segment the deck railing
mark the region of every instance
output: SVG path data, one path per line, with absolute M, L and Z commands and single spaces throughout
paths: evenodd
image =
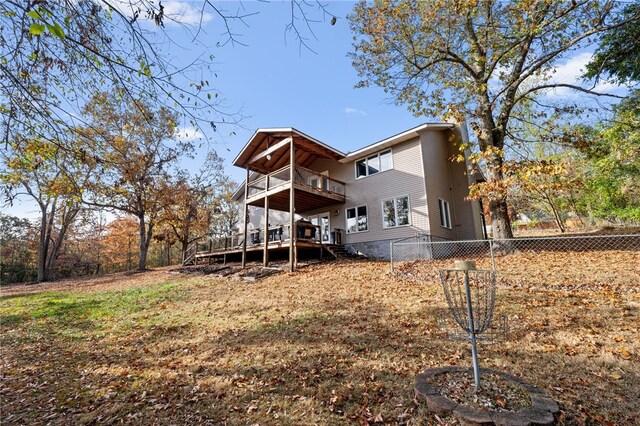
M 240 233 L 227 236 L 219 237 L 211 237 L 199 240 L 190 246 L 188 250 L 188 254 L 189 260 L 193 259 L 197 254 L 232 251 L 241 249 L 244 241 L 244 234 Z M 320 237 L 321 227 L 310 223 L 302 222 L 297 222 L 294 226 L 294 232 L 297 241 L 302 241 L 323 244 Z M 283 242 L 289 242 L 291 235 L 289 224 L 271 225 L 268 233 L 269 245 L 276 245 Z M 248 231 L 247 247 L 264 246 L 264 229 L 257 228 L 252 230 Z M 187 262 L 187 255 L 183 261 Z
M 243 241 L 243 234 L 234 234 L 229 236 L 217 237 L 213 237 L 209 238 L 205 241 L 201 242 L 198 247 L 198 252 L 210 252 L 226 250 L 231 250 L 241 246 Z
M 279 186 L 286 184 L 290 181 L 290 166 L 285 167 L 280 169 L 274 172 L 269 175 L 269 190 L 273 189 Z
M 331 178 L 315 171 L 301 167 L 296 167 L 294 174 L 294 183 L 312 189 L 322 192 L 343 196 L 346 194 L 346 185 L 342 182 Z M 272 173 L 267 176 L 263 176 L 248 183 L 248 198 L 251 198 L 283 185 L 290 183 L 290 167 L 287 166 Z M 267 185 L 267 177 L 268 179 L 268 188 Z
M 248 183 L 247 194 L 248 198 L 259 194 L 265 191 L 266 187 L 266 177 L 263 176 Z
M 346 192 L 345 189 L 346 187 L 344 183 L 312 170 L 300 167 L 296 167 L 295 179 L 294 182 L 320 191 L 344 196 Z

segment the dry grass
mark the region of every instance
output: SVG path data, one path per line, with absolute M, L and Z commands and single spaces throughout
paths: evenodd
M 445 340 L 435 321 L 446 305 L 431 265 L 411 264 L 412 269 L 425 279 L 418 281 L 390 274 L 387 262 L 317 264 L 292 274 L 284 273 L 253 283 L 206 277 L 185 277 L 160 271 L 111 279 L 76 281 L 37 287 L 11 287 L 0 300 L 2 373 L 1 424 L 102 424 L 123 422 L 133 424 L 342 424 L 359 423 L 422 424 L 453 423 L 453 419 L 438 419 L 413 401 L 413 376 L 427 367 L 470 363 L 468 345 Z M 640 375 L 638 331 L 640 302 L 637 283 L 627 279 L 591 282 L 583 288 L 560 279 L 551 286 L 503 275 L 497 301 L 515 328 L 507 341 L 479 349 L 482 366 L 505 370 L 545 389 L 561 406 L 563 424 L 640 424 L 638 409 Z M 537 258 L 543 273 L 550 267 L 543 253 Z M 638 262 L 637 253 L 621 253 L 625 260 Z

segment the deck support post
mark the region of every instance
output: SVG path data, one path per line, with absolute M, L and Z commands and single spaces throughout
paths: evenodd
M 290 196 L 289 215 L 290 213 L 290 230 L 289 253 L 289 266 L 290 272 L 295 271 L 297 260 L 296 240 L 297 238 L 295 226 L 295 203 L 294 196 L 295 192 L 294 188 L 295 172 L 295 152 L 293 135 L 292 133 L 290 144 Z
M 246 168 L 245 189 L 244 205 L 243 230 L 242 257 L 242 261 L 241 265 L 243 269 L 246 265 L 246 259 L 247 255 L 246 251 L 247 245 L 247 240 L 248 234 L 247 236 L 248 226 L 248 206 L 247 202 L 249 181 L 249 167 L 247 164 Z
M 265 195 L 264 206 L 264 239 L 263 262 L 263 266 L 267 267 L 269 263 L 269 254 L 268 250 L 269 242 L 269 199 L 268 195 Z M 265 191 L 268 192 L 269 188 L 269 177 L 268 173 L 265 177 Z

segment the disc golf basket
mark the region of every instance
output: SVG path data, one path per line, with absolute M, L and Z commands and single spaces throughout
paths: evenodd
M 463 331 L 471 344 L 475 387 L 480 389 L 480 377 L 477 352 L 477 337 L 488 330 L 492 323 L 494 313 L 495 301 L 496 275 L 494 271 L 475 269 L 475 261 L 455 261 L 455 269 L 446 269 L 440 270 L 440 279 L 450 311 L 454 321 Z

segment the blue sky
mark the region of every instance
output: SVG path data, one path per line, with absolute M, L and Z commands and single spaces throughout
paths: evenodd
M 215 57 L 210 65 L 214 72 L 193 71 L 189 76 L 195 80 L 207 80 L 219 91 L 224 110 L 230 113 L 238 111 L 244 117 L 239 126 L 220 127 L 219 132 L 207 134 L 213 148 L 225 159 L 227 173 L 239 182 L 244 178 L 244 171 L 232 166 L 231 162 L 258 127 L 294 127 L 344 152 L 349 152 L 436 118 L 414 117 L 404 106 L 395 105 L 382 89 L 375 87 L 355 89 L 358 78 L 347 54 L 352 51 L 352 37 L 346 17 L 356 3 L 349 1 L 328 1 L 327 8 L 338 18 L 335 25 L 331 26 L 329 15 L 322 21 L 322 13 L 311 6 L 306 10 L 315 21 L 311 25 L 315 38 L 306 30 L 303 22 L 297 21 L 314 52 L 301 47 L 293 33 L 284 33 L 291 18 L 290 2 L 277 0 L 269 3 L 260 1 L 214 2 L 230 14 L 256 14 L 245 18 L 244 23 L 231 20 L 232 30 L 243 45 L 230 43 L 216 47 L 216 43 L 225 41 L 224 26 L 220 18 L 209 11 L 204 14 L 200 40 L 214 47 L 207 50 L 193 41 L 184 28 L 166 20 L 167 38 L 160 37 L 162 50 L 176 65 L 186 65 L 196 57 L 207 58 L 210 54 Z M 201 1 L 163 0 L 167 17 L 192 25 L 200 19 Z M 554 79 L 573 83 L 592 55 L 587 49 L 557 66 Z M 37 212 L 31 203 L 22 201 L 6 212 L 20 216 L 37 217 Z M 197 170 L 207 149 L 203 146 L 194 160 L 186 160 L 183 165 L 190 170 Z M 579 96 L 565 90 L 551 95 L 563 97 Z M 186 125 L 182 132 L 191 136 L 195 133 Z M 148 25 L 149 30 L 158 31 L 155 27 Z M 605 85 L 602 89 L 617 90 Z
M 310 39 L 306 42 L 316 53 L 303 48 L 291 33 L 285 34 L 285 28 L 290 19 L 290 6 L 281 2 L 266 3 L 250 2 L 245 6 L 250 10 L 258 10 L 259 14 L 246 19 L 248 27 L 235 23 L 235 30 L 241 33 L 239 40 L 247 45 L 226 46 L 214 49 L 216 77 L 210 82 L 219 89 L 229 112 L 240 110 L 245 117 L 240 124 L 241 128 L 227 128 L 212 136 L 215 143 L 212 147 L 227 160 L 229 174 L 238 180 L 244 179 L 244 171 L 229 165 L 257 128 L 272 127 L 294 127 L 344 152 L 351 151 L 427 121 L 424 117 L 416 118 L 402 106 L 396 106 L 380 88 L 355 89 L 358 78 L 347 55 L 352 49 L 352 37 L 346 17 L 355 3 L 351 2 L 330 2 L 328 8 L 339 18 L 334 26 L 330 25 L 330 16 L 325 21 L 313 23 L 312 28 L 317 39 L 306 33 Z M 219 30 L 220 22 L 214 18 L 205 28 L 214 35 Z M 237 7 L 233 2 L 222 3 L 228 11 L 235 11 Z M 321 18 L 322 14 L 311 8 L 315 18 Z M 232 129 L 236 135 L 227 135 Z
M 167 20 L 165 30 L 171 42 L 160 36 L 164 52 L 174 63 L 187 64 L 197 57 L 207 58 L 211 53 L 214 57 L 211 67 L 216 73 L 207 74 L 200 70 L 188 74 L 190 78 L 206 80 L 220 93 L 224 110 L 230 113 L 239 111 L 244 118 L 237 126 L 220 127 L 218 133 L 209 132 L 210 147 L 225 159 L 227 173 L 239 182 L 244 178 L 244 171 L 231 165 L 232 161 L 257 128 L 276 127 L 294 127 L 344 152 L 354 150 L 425 122 L 426 118 L 415 118 L 403 106 L 396 106 L 382 90 L 376 87 L 361 89 L 353 88 L 359 79 L 347 55 L 352 49 L 352 37 L 346 17 L 356 3 L 347 1 L 328 1 L 328 9 L 339 18 L 334 26 L 330 25 L 330 15 L 322 21 L 322 13 L 313 7 L 306 9 L 312 18 L 319 21 L 310 24 L 315 37 L 305 29 L 303 22 L 297 22 L 308 38 L 307 43 L 314 52 L 302 47 L 292 33 L 285 34 L 285 27 L 290 22 L 291 11 L 289 2 L 274 1 L 270 3 L 254 1 L 241 2 L 215 2 L 217 6 L 229 13 L 258 13 L 244 19 L 246 25 L 238 21 L 229 21 L 238 40 L 243 44 L 215 46 L 217 42 L 225 42 L 223 22 L 215 15 L 206 12 L 199 39 L 213 46 L 207 50 L 194 42 L 184 28 Z M 190 25 L 200 18 L 201 2 L 164 0 L 165 11 L 169 17 Z M 28 200 L 16 200 L 14 207 L 6 209 L 6 213 L 35 218 L 38 214 L 37 208 Z M 194 160 L 186 160 L 183 165 L 192 172 L 199 167 L 207 148 L 203 147 Z M 193 129 L 185 129 L 184 133 L 193 137 Z M 158 31 L 155 27 L 148 25 L 149 30 Z
M 330 26 L 330 16 L 322 21 L 322 12 L 310 5 L 306 10 L 311 18 L 320 21 L 311 23 L 314 37 L 306 30 L 304 22 L 298 21 L 299 27 L 307 38 L 306 42 L 314 52 L 300 46 L 293 33 L 285 33 L 285 28 L 291 18 L 291 7 L 289 1 L 257 2 L 220 2 L 214 3 L 228 13 L 258 13 L 245 19 L 246 25 L 231 21 L 232 29 L 246 46 L 229 44 L 212 50 L 215 57 L 213 65 L 218 77 L 212 79 L 212 84 L 220 91 L 228 112 L 240 110 L 245 117 L 239 127 L 223 129 L 210 137 L 214 142 L 213 148 L 227 160 L 227 172 L 238 181 L 244 179 L 244 171 L 231 166 L 231 162 L 257 128 L 272 127 L 294 127 L 344 152 L 349 152 L 428 121 L 438 121 L 438 117 L 415 117 L 402 105 L 396 105 L 379 87 L 353 88 L 359 79 L 347 54 L 352 51 L 352 37 L 346 17 L 356 4 L 351 1 L 326 1 L 328 10 L 338 17 L 336 24 Z M 557 65 L 553 80 L 568 83 L 577 83 L 583 68 L 591 59 L 592 48 L 577 52 Z M 198 9 L 200 2 L 165 1 L 167 13 L 185 22 L 201 18 Z M 206 14 L 203 40 L 224 41 L 222 22 L 217 16 Z M 593 102 L 581 94 L 562 88 L 549 93 L 550 99 L 583 98 L 585 102 Z M 605 82 L 595 89 L 602 91 L 615 91 L 619 89 Z M 178 43 L 188 47 L 189 41 L 184 38 Z M 195 47 L 188 54 L 200 51 Z M 170 24 L 167 31 L 173 31 Z

